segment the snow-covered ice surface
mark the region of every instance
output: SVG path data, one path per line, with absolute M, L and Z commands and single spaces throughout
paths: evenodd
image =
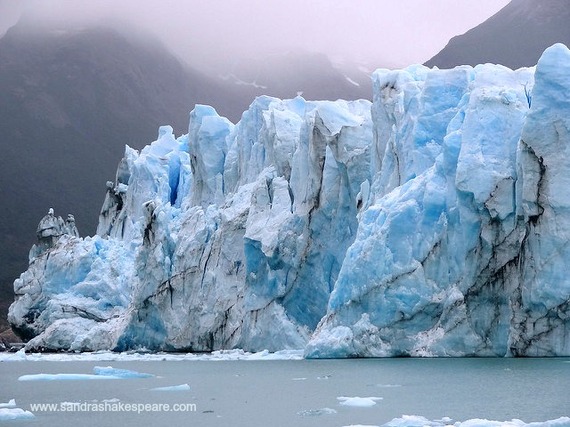
M 127 147 L 103 204 L 96 236 L 82 239 L 65 233 L 48 250 L 31 249 L 29 267 L 14 284 L 17 299 L 10 308 L 9 320 L 20 334 L 30 339 L 25 348 L 77 351 L 109 350 L 206 351 L 241 348 L 251 352 L 304 348 L 306 357 L 445 356 L 570 356 L 570 277 L 565 273 L 570 255 L 570 53 L 562 44 L 546 50 L 536 68 L 513 70 L 491 64 L 443 70 L 414 66 L 399 71 L 379 70 L 374 73 L 373 101 L 310 102 L 298 97 L 289 101 L 260 96 L 235 126 L 208 106 L 196 106 L 190 116 L 188 134 L 175 139 L 170 126 L 161 126 L 157 140 L 139 152 Z

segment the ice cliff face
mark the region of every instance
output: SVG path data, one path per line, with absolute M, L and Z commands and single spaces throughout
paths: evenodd
M 237 126 L 218 116 L 212 108 L 198 105 L 191 114 L 188 135 L 175 140 L 170 127 L 161 127 L 158 140 L 138 153 L 128 147 L 120 164 L 115 183 L 109 183 L 96 237 L 83 239 L 64 237 L 49 251 L 31 259 L 30 267 L 14 285 L 19 299 L 12 307 L 9 320 L 20 332 L 32 338 L 28 347 L 87 349 L 111 348 L 118 349 L 138 348 L 204 351 L 222 348 L 242 347 L 250 350 L 302 348 L 324 313 L 347 248 L 353 241 L 357 226 L 357 197 L 362 183 L 370 181 L 369 153 L 372 130 L 369 101 L 307 102 L 299 98 L 287 102 L 263 96 L 255 101 Z
M 175 140 L 170 127 L 161 127 L 158 139 L 139 153 L 127 148 L 114 183 L 109 183 L 96 236 L 84 239 L 63 234 L 48 251 L 31 251 L 30 268 L 14 283 L 17 297 L 8 317 L 14 328 L 29 339 L 28 348 L 87 350 L 137 348 L 204 351 L 239 347 L 248 350 L 305 348 L 308 357 L 340 357 L 412 355 L 570 355 L 570 282 L 563 267 L 570 259 L 570 182 L 570 134 L 570 52 L 560 44 L 546 51 L 536 69 L 512 70 L 494 65 L 438 70 L 417 66 L 398 71 L 378 70 L 374 75 L 374 102 L 306 102 L 301 97 L 288 101 L 259 97 L 235 126 L 209 107 L 197 106 L 191 114 L 188 134 Z
M 369 205 L 359 218 L 359 229 L 354 243 L 348 251 L 329 303 L 327 315 L 322 320 L 306 349 L 309 357 L 470 355 L 489 356 L 540 356 L 570 354 L 569 283 L 563 265 L 569 259 L 567 246 L 570 218 L 566 209 L 570 200 L 567 180 L 569 163 L 565 151 L 569 149 L 570 52 L 560 44 L 545 52 L 533 76 L 532 70 L 511 71 L 500 67 L 483 66 L 456 69 L 447 73 L 452 82 L 441 86 L 438 94 L 423 111 L 431 112 L 432 106 L 447 103 L 447 109 L 431 114 L 425 123 L 422 115 L 404 113 L 401 126 L 397 123 L 388 140 L 388 147 L 407 144 L 410 138 L 398 138 L 398 128 L 407 129 L 418 147 L 406 152 L 414 156 L 401 163 L 402 150 L 388 148 L 378 175 L 396 177 L 395 190 L 388 180 L 379 179 Z M 376 73 L 375 110 L 383 113 L 386 103 L 382 99 L 398 99 L 389 92 L 395 90 L 402 101 L 396 110 L 401 112 L 413 108 L 414 103 L 405 101 L 415 88 L 415 81 L 404 72 L 387 82 L 385 73 Z M 435 160 L 430 168 L 423 167 L 427 145 L 423 141 L 439 134 L 442 139 L 431 141 Z M 531 99 L 529 91 L 534 82 L 531 111 L 526 112 Z M 377 145 L 387 138 L 376 138 Z

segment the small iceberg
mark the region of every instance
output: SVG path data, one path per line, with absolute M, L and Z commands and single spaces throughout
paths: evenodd
M 92 369 L 96 375 L 105 376 L 122 379 L 125 378 L 147 378 L 154 377 L 154 374 L 145 373 L 141 373 L 136 371 L 124 369 L 119 369 L 109 366 L 105 367 L 97 366 Z
M 17 407 L 15 399 L 11 399 L 8 403 L 0 403 L 0 422 L 5 421 L 22 420 L 26 420 L 33 419 L 36 417 L 30 412 Z
M 181 385 L 169 386 L 152 388 L 151 391 L 188 391 L 192 388 L 186 383 Z
M 383 399 L 382 397 L 337 397 L 341 405 L 347 406 L 358 407 L 371 407 L 377 404 L 376 402 Z
M 46 373 L 22 375 L 17 379 L 20 381 L 71 381 L 94 380 L 129 379 L 132 378 L 147 378 L 155 376 L 147 373 L 141 373 L 131 370 L 114 368 L 110 366 L 104 367 L 97 366 L 93 368 L 93 374 L 64 373 L 52 374 L 44 374 Z
M 322 408 L 318 409 L 313 409 L 305 410 L 297 412 L 298 415 L 305 417 L 311 417 L 327 415 L 332 415 L 337 413 L 337 411 L 331 408 Z

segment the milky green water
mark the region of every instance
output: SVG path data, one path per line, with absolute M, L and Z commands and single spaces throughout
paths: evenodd
M 109 402 L 128 404 L 144 404 L 195 405 L 194 409 L 187 412 L 90 412 L 34 411 L 35 420 L 11 422 L 16 425 L 51 426 L 197 426 L 201 427 L 216 426 L 313 426 L 380 425 L 403 415 L 423 415 L 431 420 L 449 417 L 459 422 L 478 417 L 502 421 L 517 418 L 527 422 L 548 420 L 570 415 L 570 358 L 550 359 L 380 359 L 269 361 L 180 361 L 84 362 L 0 362 L 0 403 L 15 398 L 19 408 L 30 410 L 32 404 L 49 403 L 60 405 L 64 402 L 93 403 L 113 399 Z M 153 378 L 88 381 L 18 381 L 20 375 L 46 373 L 93 373 L 93 366 L 109 366 L 154 374 Z M 383 397 L 372 407 L 341 406 L 336 397 Z M 186 384 L 190 386 L 190 391 L 154 391 L 150 388 Z

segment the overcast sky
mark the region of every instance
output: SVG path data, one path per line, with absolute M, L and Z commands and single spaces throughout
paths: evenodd
M 226 59 L 274 50 L 295 49 L 323 52 L 337 59 L 358 60 L 374 66 L 401 66 L 424 62 L 443 48 L 452 36 L 463 33 L 491 16 L 507 4 L 508 0 L 106 0 L 0 0 L 0 33 L 16 21 L 24 10 L 32 11 L 47 20 L 55 17 L 83 25 L 86 21 L 118 19 L 149 29 L 158 35 L 175 51 L 192 63 L 222 58 Z

